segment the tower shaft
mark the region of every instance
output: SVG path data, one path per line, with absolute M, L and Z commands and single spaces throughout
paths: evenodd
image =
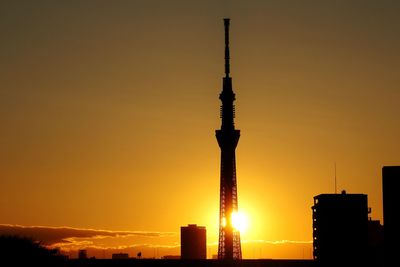
M 241 259 L 241 253 L 240 234 L 238 230 L 233 227 L 232 214 L 238 211 L 237 181 L 236 176 L 236 166 L 235 151 L 240 135 L 240 131 L 235 129 L 234 122 L 235 111 L 234 106 L 235 95 L 232 88 L 232 80 L 230 76 L 229 30 L 230 20 L 224 18 L 225 34 L 225 76 L 223 79 L 223 88 L 219 97 L 222 103 L 221 108 L 221 129 L 216 130 L 216 136 L 221 152 L 220 191 L 220 210 L 218 259 L 230 260 Z

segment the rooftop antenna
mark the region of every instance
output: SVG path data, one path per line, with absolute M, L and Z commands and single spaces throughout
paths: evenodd
M 335 194 L 337 194 L 337 176 L 336 165 L 336 161 L 334 164 L 334 175 L 335 189 Z

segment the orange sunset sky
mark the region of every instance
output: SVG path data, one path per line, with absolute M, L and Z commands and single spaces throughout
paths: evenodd
M 89 256 L 110 257 L 112 251 L 128 251 L 133 256 L 141 250 L 144 257 L 160 257 L 167 254 L 179 255 L 180 226 L 195 223 L 207 227 L 208 258 L 217 253 L 219 198 L 219 171 L 220 151 L 215 138 L 215 129 L 220 127 L 218 96 L 222 88 L 224 46 L 223 17 L 231 17 L 231 71 L 236 98 L 236 127 L 241 130 L 241 138 L 236 151 L 239 209 L 247 217 L 248 227 L 242 236 L 243 258 L 311 258 L 311 208 L 314 196 L 323 193 L 334 193 L 334 163 L 337 167 L 337 191 L 367 194 L 372 218 L 382 220 L 381 166 L 400 164 L 400 74 L 400 2 L 387 0 L 265 1 L 182 1 L 128 0 L 104 1 L 0 1 L 0 233 L 18 233 L 43 240 L 47 244 L 60 247 L 72 255 L 78 248 L 89 248 Z

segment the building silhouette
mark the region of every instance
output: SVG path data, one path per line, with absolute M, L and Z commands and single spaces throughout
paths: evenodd
M 232 80 L 230 76 L 230 62 L 229 39 L 229 33 L 230 19 L 224 19 L 225 37 L 225 76 L 223 79 L 223 88 L 219 98 L 222 103 L 220 114 L 222 120 L 221 129 L 216 130 L 216 137 L 221 151 L 220 190 L 220 209 L 219 232 L 218 259 L 225 259 L 229 260 L 236 259 L 241 259 L 241 251 L 240 234 L 238 230 L 233 227 L 232 218 L 232 214 L 238 211 L 238 202 L 237 187 L 236 168 L 235 151 L 240 135 L 240 131 L 235 129 L 234 123 L 235 111 L 234 105 L 235 97 L 232 87 Z
M 395 243 L 400 241 L 400 221 L 399 217 L 400 207 L 400 199 L 397 194 L 398 186 L 400 182 L 400 166 L 384 166 L 382 169 L 382 178 L 383 200 L 383 213 L 384 235 L 384 258 L 385 266 L 390 266 L 390 264 L 397 261 L 397 256 L 398 248 L 399 246 Z
M 117 260 L 122 259 L 129 259 L 129 254 L 127 253 L 113 253 L 112 255 L 112 259 L 119 259 Z
M 181 259 L 207 259 L 206 248 L 206 228 L 202 226 L 198 226 L 195 224 L 188 224 L 190 225 L 181 227 Z
M 177 260 L 181 259 L 181 256 L 179 255 L 164 255 L 166 256 L 162 256 L 161 258 L 167 260 Z
M 87 251 L 86 249 L 82 249 L 78 251 L 78 259 L 85 259 L 89 258 L 87 256 Z
M 384 249 L 383 246 L 384 242 L 383 241 L 384 236 L 383 235 L 383 226 L 380 222 L 379 220 L 375 220 L 369 219 L 368 224 L 368 261 L 371 267 L 372 266 L 382 266 L 383 260 L 383 253 Z
M 314 197 L 313 214 L 313 242 L 314 260 L 321 266 L 363 266 L 367 255 L 368 241 L 368 211 L 367 195 L 363 194 L 347 194 L 344 190 L 341 194 L 322 194 Z

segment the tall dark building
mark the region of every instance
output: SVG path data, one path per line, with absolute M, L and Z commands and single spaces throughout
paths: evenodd
M 190 224 L 186 227 L 181 227 L 181 259 L 207 259 L 206 250 L 206 228 L 201 226 L 197 226 L 196 224 Z
M 219 233 L 218 259 L 225 259 L 229 260 L 236 259 L 241 259 L 241 251 L 240 234 L 238 230 L 233 227 L 232 218 L 232 214 L 238 211 L 237 179 L 236 176 L 235 150 L 240 136 L 240 131 L 235 129 L 234 123 L 235 109 L 233 102 L 235 101 L 235 95 L 232 88 L 232 80 L 230 76 L 230 62 L 229 39 L 229 33 L 230 19 L 224 18 L 225 36 L 225 76 L 223 79 L 223 88 L 219 98 L 222 103 L 220 114 L 222 121 L 221 129 L 216 130 L 216 136 L 221 152 L 220 189 L 220 210 Z
M 397 261 L 398 257 L 397 252 L 398 254 L 398 243 L 400 239 L 400 221 L 399 217 L 400 209 L 400 199 L 398 195 L 398 186 L 400 182 L 400 166 L 386 166 L 382 168 L 382 177 L 383 199 L 383 214 L 384 236 L 384 248 L 385 266 L 389 266 L 389 264 Z
M 384 245 L 383 238 L 383 226 L 380 222 L 379 220 L 373 220 L 370 218 L 368 222 L 368 258 L 369 266 L 375 266 L 379 267 L 383 266 L 384 249 L 383 246 Z
M 322 266 L 364 266 L 365 260 L 367 256 L 368 242 L 368 210 L 367 195 L 361 194 L 347 194 L 344 190 L 341 194 L 322 194 L 314 197 L 313 216 L 313 238 L 314 260 Z

